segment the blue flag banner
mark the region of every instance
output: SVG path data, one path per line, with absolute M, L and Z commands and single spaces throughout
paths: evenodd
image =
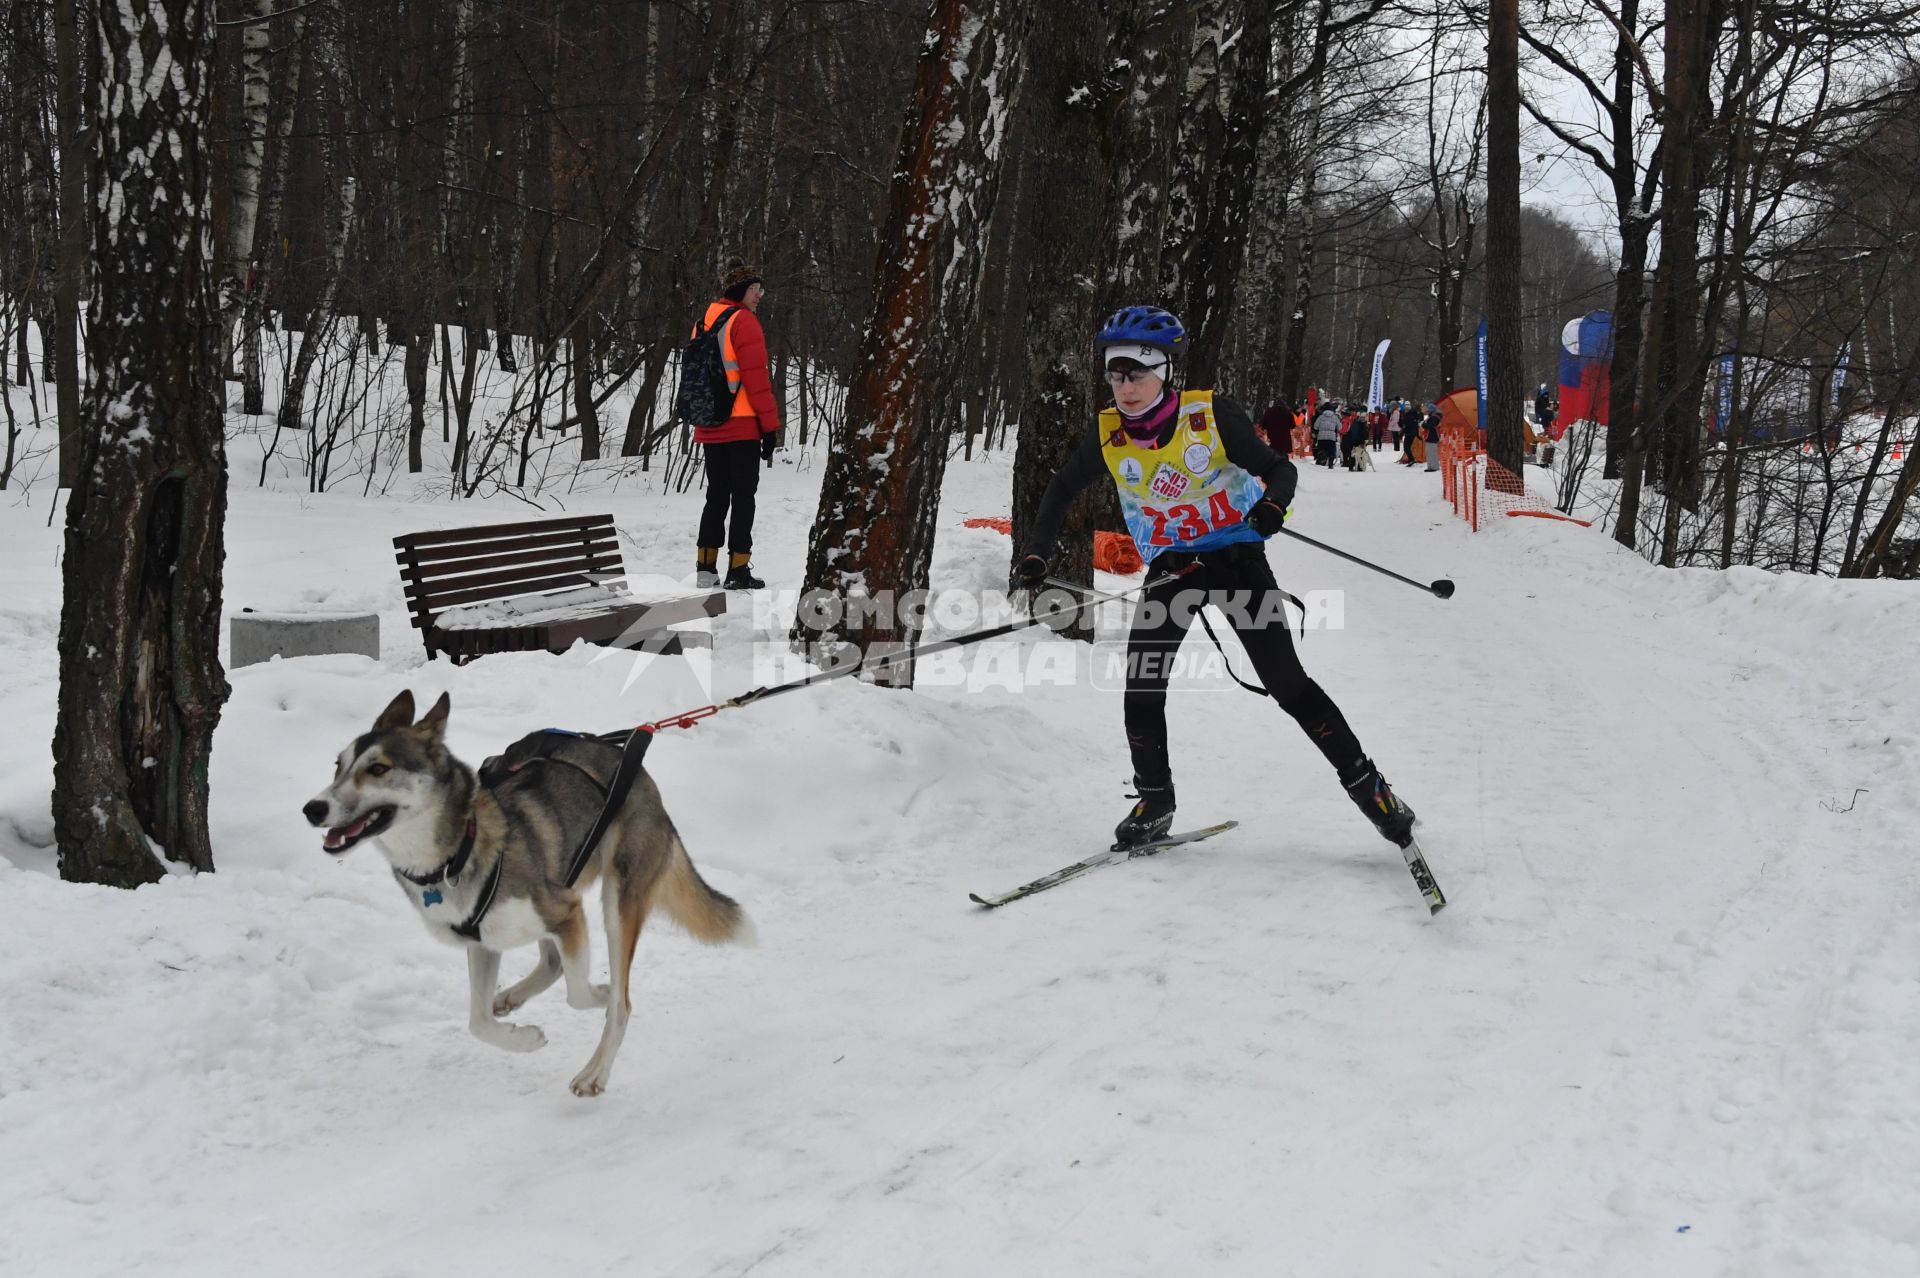
M 1379 342 L 1374 355 L 1369 390 L 1368 406 L 1370 411 L 1380 411 L 1384 402 L 1384 361 L 1392 339 L 1386 339 Z
M 1488 322 L 1483 315 L 1478 328 L 1476 338 L 1476 361 L 1477 365 L 1476 394 L 1478 429 L 1483 437 L 1487 429 L 1487 402 L 1489 395 L 1487 350 Z
M 1736 351 L 1730 347 L 1716 361 L 1711 433 L 1722 435 L 1726 433 L 1733 415 Z

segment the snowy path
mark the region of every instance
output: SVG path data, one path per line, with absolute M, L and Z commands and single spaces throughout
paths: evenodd
M 954 1274 L 1910 1274 L 1919 1271 L 1920 924 L 1912 911 L 1917 699 L 1908 656 L 1920 609 L 1911 587 L 1653 570 L 1588 530 L 1525 520 L 1474 537 L 1439 503 L 1435 475 L 1306 471 L 1293 526 L 1422 580 L 1451 575 L 1460 594 L 1447 604 L 1289 543 L 1269 550 L 1290 589 L 1346 588 L 1344 631 L 1309 633 L 1304 658 L 1422 818 L 1426 849 L 1453 906 L 1429 920 L 1395 852 L 1368 831 L 1290 721 L 1243 692 L 1176 696 L 1171 712 L 1184 824 L 1236 817 L 1242 829 L 987 914 L 965 893 L 1009 887 L 1096 849 L 1124 806 L 1118 697 L 1084 687 L 902 694 L 840 683 L 663 738 L 648 761 L 699 865 L 754 914 L 762 948 L 709 951 L 664 928 L 641 943 L 634 1022 L 608 1097 L 586 1104 L 565 1092 L 599 1027 L 550 993 L 519 1015 L 548 1031 L 544 1052 L 511 1057 L 466 1035 L 463 964 L 414 925 L 370 848 L 331 863 L 296 814 L 344 744 L 400 686 L 454 695 L 452 745 L 471 761 L 548 722 L 599 728 L 700 702 L 691 678 L 656 671 L 623 697 L 624 662 L 521 654 L 424 668 L 402 620 L 386 539 L 472 510 L 237 493 L 231 600 L 381 609 L 386 659 L 319 659 L 238 670 L 214 765 L 217 874 L 126 894 L 61 886 L 45 872 L 58 579 L 44 510 L 0 510 L 0 653 L 18 673 L 0 694 L 12 737 L 0 782 L 0 1274 L 303 1274 Z M 999 460 L 955 467 L 935 584 L 990 585 L 1005 568 L 1006 541 L 960 520 L 1005 511 Z M 626 491 L 573 509 L 613 509 L 632 565 L 679 566 L 692 501 Z M 760 569 L 778 586 L 797 583 L 813 483 L 783 468 L 762 500 Z M 722 657 L 748 646 L 754 618 L 740 611 L 718 623 Z

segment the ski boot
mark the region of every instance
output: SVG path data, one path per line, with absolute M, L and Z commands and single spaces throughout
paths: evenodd
M 1139 785 L 1137 797 L 1138 801 L 1129 813 L 1115 829 L 1115 850 L 1135 847 L 1164 838 L 1169 834 L 1175 807 L 1172 787 L 1151 787 Z
M 1370 759 L 1362 759 L 1364 771 L 1355 779 L 1345 783 L 1346 792 L 1384 838 L 1404 849 L 1412 840 L 1412 830 L 1416 817 L 1414 810 L 1397 796 Z

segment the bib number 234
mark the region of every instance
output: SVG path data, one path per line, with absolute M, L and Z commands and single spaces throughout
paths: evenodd
M 1183 541 L 1190 542 L 1241 522 L 1243 514 L 1230 502 L 1224 490 L 1211 494 L 1204 511 L 1197 504 L 1185 503 L 1163 508 L 1143 504 L 1140 509 L 1152 522 L 1149 538 L 1150 545 L 1171 546 Z

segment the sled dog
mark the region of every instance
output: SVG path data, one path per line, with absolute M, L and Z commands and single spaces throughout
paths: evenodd
M 373 840 L 431 935 L 466 949 L 470 980 L 469 1028 L 478 1039 L 509 1051 L 532 1051 L 546 1043 L 540 1028 L 500 1020 L 564 976 L 569 1007 L 606 1009 L 599 1047 L 570 1085 L 576 1096 L 596 1096 L 605 1089 L 631 1013 L 629 972 L 643 923 L 656 906 L 702 941 L 752 943 L 752 924 L 738 903 L 710 887 L 695 870 L 648 773 L 641 771 L 574 885 L 566 885 L 570 862 L 602 809 L 621 754 L 620 747 L 594 738 L 534 733 L 483 766 L 479 774 L 449 753 L 444 740 L 450 704 L 445 693 L 416 724 L 412 692 L 404 690 L 338 758 L 334 780 L 302 809 L 310 825 L 326 828 L 322 848 L 338 858 L 364 840 Z M 591 984 L 584 889 L 599 879 L 611 984 Z M 539 963 L 527 977 L 497 992 L 500 957 L 506 950 L 538 942 Z

